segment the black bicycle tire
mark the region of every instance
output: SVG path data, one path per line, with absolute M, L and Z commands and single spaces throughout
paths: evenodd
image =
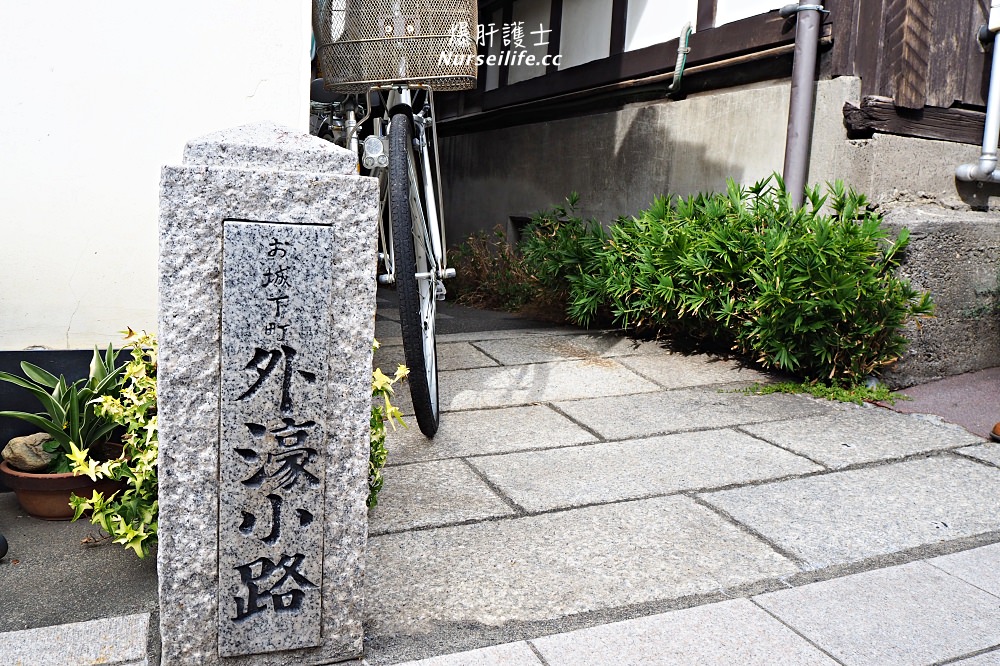
M 388 180 L 390 215 L 393 232 L 393 246 L 395 258 L 395 278 L 405 362 L 410 371 L 407 380 L 410 390 L 415 416 L 420 430 L 426 437 L 433 437 L 439 427 L 439 411 L 433 407 L 438 403 L 437 396 L 432 402 L 427 377 L 427 367 L 424 356 L 419 287 L 415 273 L 416 264 L 409 192 L 409 155 L 412 148 L 412 133 L 411 118 L 401 111 L 392 116 L 390 123 Z M 433 352 L 436 358 L 436 340 Z M 437 391 L 437 380 L 433 387 Z M 420 191 L 416 194 L 422 200 Z

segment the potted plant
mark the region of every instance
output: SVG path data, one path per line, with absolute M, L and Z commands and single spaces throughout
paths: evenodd
M 125 335 L 133 358 L 125 365 L 119 393 L 101 396 L 98 400 L 97 412 L 123 428 L 122 443 L 125 451 L 121 457 L 102 463 L 86 456 L 71 456 L 74 471 L 97 481 L 108 480 L 120 484 L 120 491 L 110 496 L 98 491 L 88 496 L 79 494 L 71 499 L 74 510 L 73 521 L 88 511 L 92 523 L 100 527 L 113 541 L 133 550 L 139 558 L 144 558 L 158 541 L 158 485 L 157 468 L 158 446 L 157 411 L 157 342 L 154 335 L 146 333 L 140 335 L 129 329 Z
M 20 419 L 35 426 L 50 438 L 41 447 L 52 456 L 47 468 L 34 471 L 17 470 L 6 460 L 0 463 L 0 475 L 7 486 L 13 490 L 23 509 L 31 516 L 52 520 L 68 520 L 74 515 L 68 499 L 74 494 L 90 494 L 95 489 L 104 492 L 113 492 L 119 487 L 114 481 L 96 480 L 72 472 L 73 459 L 106 459 L 121 456 L 121 447 L 107 442 L 117 426 L 114 420 L 98 412 L 98 401 L 104 396 L 114 396 L 120 392 L 120 381 L 124 368 L 117 367 L 117 354 L 110 345 L 104 355 L 95 347 L 88 377 L 69 384 L 63 375 L 58 377 L 31 363 L 22 362 L 21 367 L 27 379 L 0 371 L 0 379 L 19 386 L 31 392 L 41 403 L 43 411 L 34 414 L 14 411 L 0 411 L 0 415 Z

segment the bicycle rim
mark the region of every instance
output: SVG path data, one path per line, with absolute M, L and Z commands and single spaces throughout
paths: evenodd
M 430 249 L 425 224 L 425 207 L 413 150 L 411 118 L 403 112 L 392 116 L 389 135 L 390 144 L 388 173 L 390 217 L 395 261 L 395 272 L 404 354 L 410 373 L 408 380 L 415 414 L 421 432 L 430 438 L 436 433 L 439 421 L 439 410 L 435 329 L 436 304 L 435 293 L 437 278 L 433 255 Z M 427 277 L 417 278 L 417 273 Z

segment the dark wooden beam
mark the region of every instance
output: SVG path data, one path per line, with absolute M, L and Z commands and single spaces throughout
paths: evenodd
M 697 14 L 696 31 L 703 31 L 714 27 L 717 9 L 717 0 L 699 0 Z
M 552 96 L 573 91 L 672 70 L 675 64 L 678 42 L 676 38 L 667 42 L 628 52 L 612 53 L 609 57 L 509 85 L 501 85 L 498 89 L 485 92 L 483 98 L 483 110 Z M 794 42 L 794 24 L 771 12 L 692 34 L 687 65 L 692 66 Z
M 897 107 L 891 98 L 869 96 L 862 99 L 860 107 L 847 102 L 843 108 L 845 126 L 851 131 L 884 133 L 969 144 L 981 145 L 984 129 L 985 113 L 961 109 L 930 107 L 914 110 Z
M 503 6 L 502 17 L 502 26 L 510 26 L 513 22 L 513 0 L 507 0 Z M 501 89 L 508 85 L 509 75 L 509 64 L 500 65 L 499 80 L 498 84 Z M 502 48 L 500 52 L 502 53 Z
M 551 5 L 549 27 L 551 31 L 548 35 L 548 49 L 547 54 L 552 58 L 559 54 L 561 41 L 561 28 L 564 0 L 551 0 Z M 554 64 L 548 64 L 546 71 L 547 75 L 558 71 L 558 66 Z
M 624 52 L 626 38 L 627 20 L 628 0 L 613 0 L 612 11 L 611 38 L 609 55 L 620 54 Z

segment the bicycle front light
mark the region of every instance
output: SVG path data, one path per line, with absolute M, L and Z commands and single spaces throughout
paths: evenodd
M 380 137 L 374 136 L 367 136 L 364 141 L 362 162 L 365 168 L 370 169 L 377 167 L 388 167 L 388 158 L 383 141 Z

